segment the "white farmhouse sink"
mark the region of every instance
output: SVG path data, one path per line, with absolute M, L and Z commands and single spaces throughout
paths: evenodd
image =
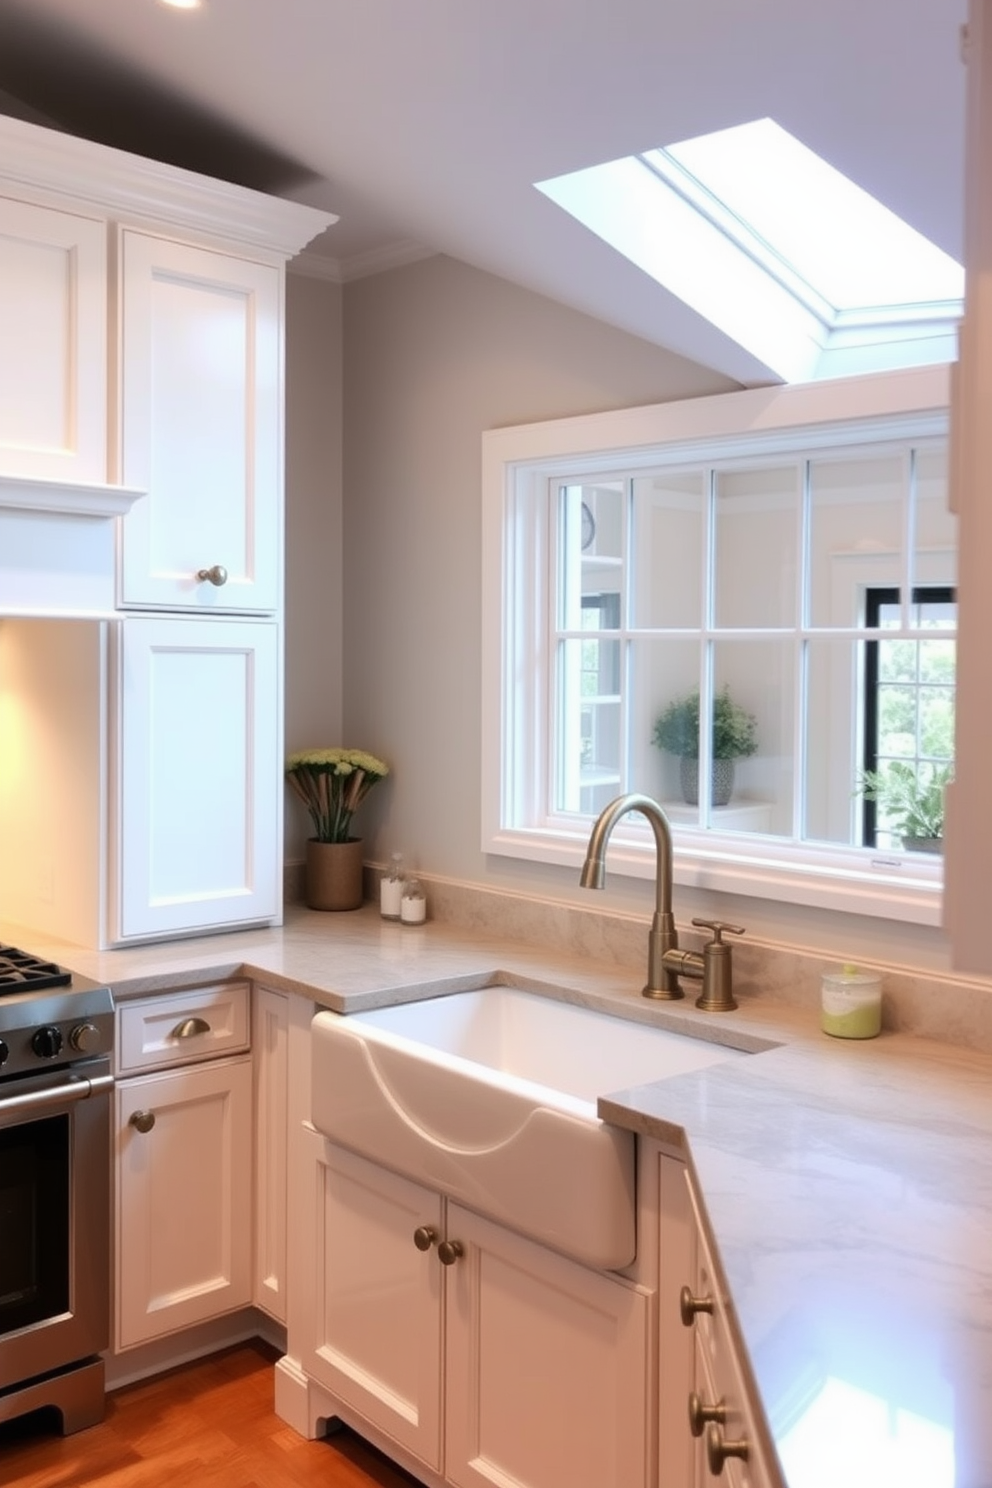
M 635 1254 L 634 1136 L 597 1119 L 596 1097 L 740 1057 L 741 1051 L 504 986 L 493 986 L 344 1017 L 330 1012 L 317 1013 L 312 1024 L 312 1121 L 322 1134 L 593 1266 L 612 1269 L 630 1264 Z

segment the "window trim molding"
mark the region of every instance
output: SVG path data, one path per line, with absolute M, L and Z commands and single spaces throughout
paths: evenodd
M 763 388 L 485 431 L 482 436 L 482 713 L 481 844 L 483 853 L 579 869 L 588 835 L 588 824 L 577 822 L 573 831 L 559 821 L 522 828 L 511 823 L 535 819 L 537 802 L 522 800 L 547 773 L 549 724 L 517 690 L 504 686 L 509 666 L 541 672 L 544 665 L 544 621 L 550 588 L 550 535 L 543 523 L 539 542 L 524 545 L 519 518 L 543 502 L 548 477 L 566 467 L 572 475 L 608 463 L 612 469 L 637 468 L 649 460 L 686 458 L 696 448 L 720 444 L 720 457 L 753 454 L 808 444 L 812 428 L 820 441 L 860 423 L 866 442 L 903 437 L 911 423 L 914 434 L 947 434 L 951 368 L 942 365 L 814 383 Z M 942 867 L 883 854 L 868 868 L 861 849 L 858 862 L 810 846 L 799 858 L 794 849 L 757 851 L 749 839 L 734 853 L 723 836 L 712 847 L 675 828 L 675 882 L 693 887 L 933 925 L 941 923 Z M 634 820 L 616 832 L 610 871 L 636 878 L 653 877 L 654 856 L 650 833 Z M 513 753 L 530 759 L 526 769 L 514 765 Z

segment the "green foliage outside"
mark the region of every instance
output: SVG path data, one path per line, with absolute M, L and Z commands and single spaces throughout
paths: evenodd
M 858 783 L 859 792 L 867 799 L 880 805 L 879 825 L 900 837 L 930 840 L 942 838 L 944 822 L 944 789 L 953 775 L 952 763 L 922 762 L 918 764 L 900 760 L 889 760 L 877 771 L 863 772 Z

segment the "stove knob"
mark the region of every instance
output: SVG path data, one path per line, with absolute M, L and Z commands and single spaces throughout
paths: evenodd
M 8 1046 L 4 1040 L 0 1038 L 0 1066 L 2 1066 L 7 1060 L 9 1056 L 9 1050 Z
M 84 1054 L 98 1051 L 101 1045 L 101 1038 L 99 1030 L 93 1023 L 85 1022 L 73 1027 L 69 1035 L 69 1043 L 73 1050 Z
M 39 1058 L 48 1059 L 55 1058 L 61 1052 L 63 1045 L 63 1037 L 60 1029 L 55 1026 L 44 1026 L 37 1029 L 32 1038 L 32 1049 Z

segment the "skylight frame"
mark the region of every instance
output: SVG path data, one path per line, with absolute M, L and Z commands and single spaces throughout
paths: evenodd
M 796 382 L 954 361 L 957 351 L 957 329 L 963 309 L 963 269 L 904 223 L 908 244 L 923 244 L 931 266 L 952 278 L 958 269 L 962 295 L 882 304 L 837 304 L 673 153 L 695 143 L 689 141 L 655 149 L 537 183 L 537 188 L 760 361 L 781 381 Z M 759 120 L 718 134 L 770 141 L 797 153 L 812 154 L 772 120 Z M 894 214 L 820 160 L 823 171 L 886 226 L 899 224 Z

